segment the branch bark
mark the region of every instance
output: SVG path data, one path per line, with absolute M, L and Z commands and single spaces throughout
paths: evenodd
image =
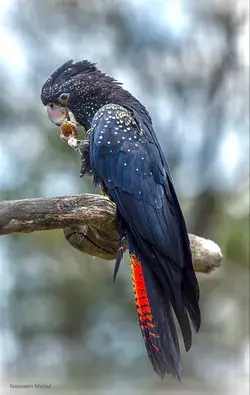
M 91 194 L 82 194 L 80 195 L 66 196 L 47 198 L 26 199 L 0 202 L 0 236 L 15 233 L 28 233 L 36 231 L 59 229 L 63 229 L 65 238 L 75 248 L 85 253 L 105 259 L 110 260 L 115 258 L 118 247 L 116 208 L 115 204 L 108 198 L 104 196 Z M 209 273 L 216 268 L 220 266 L 222 258 L 222 254 L 218 245 L 212 241 L 195 235 L 189 234 L 194 266 L 196 272 Z

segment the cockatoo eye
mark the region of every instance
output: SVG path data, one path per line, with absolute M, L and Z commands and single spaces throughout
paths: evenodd
M 69 94 L 67 93 L 62 93 L 59 97 L 59 102 L 64 105 L 67 105 L 68 104 Z

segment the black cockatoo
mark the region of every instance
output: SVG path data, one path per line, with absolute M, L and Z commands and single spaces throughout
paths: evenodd
M 94 184 L 100 184 L 112 200 L 117 205 L 119 224 L 119 235 L 120 245 L 115 266 L 115 276 L 119 267 L 126 241 L 128 242 L 133 286 L 140 327 L 149 357 L 155 371 L 163 378 L 166 373 L 171 373 L 180 380 L 182 376 L 182 365 L 178 339 L 174 319 L 175 314 L 182 333 L 186 350 L 191 347 L 192 339 L 191 322 L 196 332 L 200 329 L 199 289 L 193 267 L 188 235 L 180 206 L 175 191 L 168 164 L 164 156 L 154 131 L 151 119 L 145 107 L 116 81 L 98 70 L 96 65 L 84 60 L 76 63 L 71 60 L 59 67 L 48 79 L 42 87 L 41 100 L 47 108 L 50 119 L 58 126 L 72 122 L 72 113 L 75 122 L 83 126 L 87 132 L 88 139 L 82 142 L 75 139 L 75 148 L 82 152 L 81 174 L 90 173 L 94 176 Z

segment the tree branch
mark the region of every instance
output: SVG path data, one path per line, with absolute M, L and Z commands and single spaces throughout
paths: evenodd
M 104 196 L 91 194 L 84 194 L 80 195 L 66 196 L 48 198 L 42 198 L 7 201 L 0 202 L 0 236 L 10 234 L 17 232 L 22 233 L 28 233 L 36 231 L 59 229 L 63 229 L 65 237 L 72 246 L 83 252 L 109 260 L 114 259 L 118 248 L 117 222 L 116 215 L 116 206 L 109 198 Z M 196 272 L 209 273 L 216 268 L 220 266 L 222 255 L 221 251 L 218 245 L 211 241 L 191 234 L 189 235 L 194 267 Z

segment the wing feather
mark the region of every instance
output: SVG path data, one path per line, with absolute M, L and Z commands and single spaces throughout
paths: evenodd
M 198 285 L 193 269 L 188 237 L 184 220 L 174 189 L 168 165 L 160 148 L 151 124 L 148 119 L 144 122 L 138 113 L 132 112 L 117 105 L 107 105 L 102 108 L 102 116 L 94 118 L 94 124 L 91 145 L 91 165 L 93 170 L 105 183 L 111 197 L 118 207 L 119 214 L 143 253 L 146 260 L 161 287 L 163 294 L 169 298 L 178 320 L 181 328 L 186 348 L 189 349 L 191 345 L 191 331 L 187 312 L 196 330 L 200 327 L 200 314 L 198 305 L 199 295 Z

